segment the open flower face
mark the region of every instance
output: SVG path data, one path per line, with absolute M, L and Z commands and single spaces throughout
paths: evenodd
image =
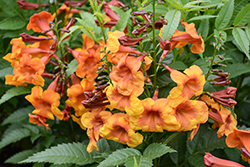
M 111 85 L 107 88 L 107 90 L 106 94 L 108 99 L 110 103 L 110 106 L 117 109 L 121 110 L 125 110 L 126 111 L 128 115 L 140 115 L 143 111 L 143 107 L 142 103 L 140 99 L 137 98 L 138 94 L 136 94 L 132 93 L 132 94 L 127 96 L 120 93 Z
M 107 123 L 108 118 L 112 115 L 111 112 L 107 111 L 103 111 L 105 110 L 102 108 L 95 108 L 97 109 L 92 109 L 91 112 L 88 112 L 82 115 L 81 117 L 81 121 L 82 125 L 88 128 L 87 133 L 88 136 L 90 140 L 88 145 L 87 150 L 88 152 L 92 152 L 93 148 L 94 147 L 98 152 L 98 146 L 97 148 L 96 142 L 101 138 L 99 133 L 99 129 L 106 123 Z
M 176 117 L 167 112 L 168 111 L 166 107 L 167 107 L 169 101 L 168 100 L 163 98 L 161 99 L 154 100 L 150 98 L 146 98 L 142 102 L 144 109 L 143 113 L 140 114 L 135 116 L 131 115 L 130 117 L 131 127 L 136 130 L 137 130 L 141 129 L 142 131 L 159 132 L 163 132 L 164 128 L 166 130 L 173 131 L 180 128 L 180 124 L 177 121 Z
M 44 71 L 45 67 L 44 63 L 39 59 L 37 58 L 31 59 L 32 56 L 29 54 L 23 54 L 23 55 L 19 62 L 16 62 L 14 66 L 14 75 L 13 77 L 7 76 L 10 77 L 7 81 L 6 79 L 6 84 L 11 84 L 12 82 L 16 82 L 21 83 L 19 82 L 26 83 L 31 83 L 31 84 L 44 86 L 44 80 L 42 76 L 41 75 Z M 13 80 L 10 80 L 11 79 Z
M 177 87 L 175 87 L 171 90 L 169 95 L 168 98 L 170 101 L 170 103 L 169 104 L 174 107 L 175 107 L 181 103 L 186 101 L 195 95 L 197 96 L 201 94 L 203 91 L 203 87 L 205 83 L 205 76 L 204 76 L 202 71 L 198 66 L 194 65 L 184 71 L 185 74 L 182 73 L 176 70 L 172 71 L 170 75 L 172 80 L 177 83 Z
M 110 76 L 111 80 L 115 83 L 115 86 L 118 92 L 126 96 L 130 95 L 133 92 L 138 92 L 138 94 L 141 94 L 143 92 L 144 88 L 143 89 L 144 83 L 144 77 L 142 72 L 140 71 L 138 71 L 141 66 L 141 61 L 134 57 L 128 56 L 124 56 L 126 57 L 122 57 L 118 63 L 118 65 L 113 67 L 111 74 L 110 72 Z
M 247 153 L 248 151 L 248 155 L 244 155 L 243 153 L 243 156 L 245 156 L 249 164 L 250 164 L 250 155 L 249 157 L 250 149 L 250 131 L 241 130 L 237 129 L 233 129 L 235 130 L 227 136 L 226 141 L 227 146 L 232 148 L 233 147 L 237 147 L 238 149 L 242 149 L 242 148 L 246 150 Z
M 50 29 L 49 23 L 51 20 L 52 22 L 54 18 L 52 15 L 51 17 L 51 13 L 44 11 L 42 11 L 42 12 L 34 14 L 30 19 L 30 21 L 28 25 L 27 26 L 27 30 L 33 29 L 32 30 L 35 32 L 40 32 L 45 31 Z M 46 33 L 46 34 L 52 37 L 54 37 L 54 34 L 52 30 Z
M 175 116 L 177 121 L 180 124 L 180 128 L 178 129 L 174 129 L 177 131 L 186 131 L 194 129 L 197 127 L 197 124 L 204 123 L 207 121 L 208 117 L 208 109 L 205 103 L 197 100 L 189 100 L 180 104 L 176 107 L 171 107 L 169 104 L 167 107 L 167 111 L 171 114 Z
M 58 93 L 51 90 L 45 90 L 43 93 L 43 89 L 39 86 L 36 86 L 32 88 L 32 91 L 30 95 L 25 96 L 25 97 L 35 108 L 35 109 L 32 113 L 49 119 L 54 120 L 54 115 L 60 119 L 61 121 L 64 117 L 64 115 L 57 107 L 59 106 L 60 102 L 60 96 Z
M 130 127 L 129 122 L 129 117 L 127 114 L 121 113 L 116 113 L 109 118 L 107 122 L 100 130 L 100 135 L 104 138 L 116 141 L 121 143 L 126 144 L 130 147 L 135 147 L 140 144 L 142 143 L 143 137 L 141 134 L 137 133 Z

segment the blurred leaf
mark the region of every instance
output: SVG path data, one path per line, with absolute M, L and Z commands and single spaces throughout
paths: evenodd
M 0 22 L 0 30 L 15 30 L 23 28 L 26 24 L 21 18 L 17 16 L 18 17 L 14 16 L 16 17 L 10 17 L 5 19 L 1 21 Z
M 200 16 L 192 17 L 192 18 L 188 20 L 188 22 L 196 20 L 201 20 L 205 19 L 214 18 L 218 16 L 210 15 L 202 15 Z
M 0 0 L 0 6 L 2 6 L 3 12 L 4 12 L 12 16 L 16 16 L 17 15 L 22 16 L 22 11 L 19 7 L 16 1 L 17 0 Z M 24 20 L 23 17 L 22 19 Z
M 201 22 L 197 31 L 198 34 L 202 34 L 201 35 L 204 41 L 206 38 L 207 38 L 209 30 L 209 19 L 204 19 L 206 20 L 202 20 L 202 22 Z
M 29 87 L 19 86 L 21 87 L 14 87 L 6 91 L 6 93 L 2 96 L 0 100 L 0 104 L 4 103 L 5 102 L 11 98 L 19 95 L 26 94 L 30 93 L 31 92 L 31 88 Z
M 9 75 L 7 74 L 13 75 L 13 67 L 8 67 L 6 68 L 0 69 L 0 78 L 5 77 L 5 75 Z
M 166 19 L 168 20 L 168 24 L 163 26 L 162 34 L 162 38 L 163 40 L 168 39 L 170 39 L 172 36 L 174 32 L 177 28 L 179 24 L 181 17 L 181 12 L 177 10 L 171 10 L 166 13 L 165 18 Z
M 47 148 L 51 146 L 51 145 L 54 141 L 55 140 L 55 136 L 53 136 L 49 135 L 51 136 L 46 136 L 43 141 L 43 145 Z
M 250 19 L 250 4 L 249 4 L 243 8 L 236 16 L 234 20 L 234 24 L 235 28 L 237 26 L 242 26 L 248 23 Z
M 27 158 L 33 154 L 35 152 L 32 150 L 26 150 L 19 152 L 14 155 L 6 160 L 4 163 L 7 163 L 18 164 L 18 162 L 19 162 L 26 159 Z
M 240 11 L 242 8 L 248 4 L 248 0 L 237 0 L 237 3 L 234 4 L 234 9 L 233 14 L 228 25 L 229 26 L 231 26 L 233 23 L 236 16 Z
M 15 122 L 19 122 L 27 118 L 28 118 L 28 114 L 32 112 L 31 111 L 35 108 L 34 107 L 30 105 L 31 106 L 24 107 L 26 108 L 21 108 L 15 111 L 8 117 L 3 121 L 1 125 L 4 125 Z
M 249 73 L 250 71 L 250 64 L 234 63 L 236 64 L 230 64 L 226 66 L 223 70 L 230 73 L 229 79 L 235 78 L 236 77 L 240 75 L 245 73 Z
M 78 143 L 70 143 L 66 144 L 60 144 L 44 151 L 40 152 L 37 153 L 25 160 L 20 162 L 20 163 L 41 162 L 47 162 L 57 164 L 62 164 L 73 163 L 78 165 L 82 165 L 89 164 L 95 162 L 94 155 L 94 153 L 89 153 L 87 152 L 87 148 L 84 144 Z
M 172 63 L 168 66 L 176 70 L 186 70 L 184 69 L 188 68 L 188 66 L 182 62 L 180 61 L 176 61 Z
M 28 129 L 31 133 L 32 134 L 38 134 L 39 133 L 39 129 L 35 126 L 37 125 L 27 124 L 29 125 L 23 125 L 24 128 Z
M 176 152 L 176 151 L 168 146 L 165 145 L 160 143 L 153 143 L 151 144 L 144 150 L 143 155 L 144 157 L 148 157 L 152 159 L 158 158 L 159 157 L 167 153 L 169 153 Z
M 249 24 L 246 30 L 246 32 L 249 42 L 250 40 L 250 24 Z
M 152 159 L 151 158 L 138 155 L 132 155 L 134 156 L 129 156 L 126 161 L 125 166 L 128 167 L 151 167 L 153 166 L 152 161 Z
M 249 54 L 249 41 L 247 37 L 245 32 L 242 29 L 238 28 L 233 28 L 233 36 L 240 48 L 238 49 L 240 49 L 245 53 L 248 58 L 249 59 L 250 59 Z
M 232 16 L 234 7 L 234 0 L 230 0 L 226 2 L 224 6 L 223 6 L 218 14 L 218 16 L 215 20 L 215 28 L 219 30 L 220 29 L 222 29 L 226 27 L 230 20 Z
M 76 71 L 76 70 L 78 66 L 77 60 L 75 59 L 73 59 L 68 65 L 69 68 L 66 70 L 67 76 L 69 76 Z
M 131 148 L 125 148 L 123 149 L 122 149 L 115 151 L 111 154 L 97 166 L 100 167 L 109 167 L 118 165 L 123 164 L 124 164 L 129 156 L 138 155 L 140 156 L 141 154 L 138 150 Z
M 124 13 L 120 18 L 118 22 L 116 24 L 114 28 L 111 29 L 113 30 L 124 31 L 124 30 L 127 25 L 128 21 L 130 17 L 131 9 L 125 12 Z
M 11 143 L 13 143 L 22 139 L 26 137 L 30 136 L 30 131 L 24 128 L 18 128 L 20 129 L 16 129 L 8 133 L 8 135 L 4 136 L 0 142 L 0 149 L 6 146 Z
M 205 167 L 204 162 L 204 155 L 200 153 L 194 156 L 189 156 L 188 159 L 191 164 L 195 167 Z

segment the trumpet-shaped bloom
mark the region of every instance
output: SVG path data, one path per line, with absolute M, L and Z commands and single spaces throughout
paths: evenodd
M 83 106 L 82 101 L 87 99 L 84 93 L 86 91 L 92 91 L 94 89 L 93 82 L 89 82 L 88 80 L 84 79 L 81 82 L 81 84 L 77 84 L 73 85 L 69 88 L 67 90 L 67 95 L 69 98 L 66 102 L 67 105 L 74 108 L 75 110 L 75 115 L 78 117 L 85 113 L 89 111 L 89 109 L 87 109 Z
M 198 124 L 203 123 L 205 123 L 208 119 L 208 109 L 205 103 L 197 100 L 189 100 L 187 101 L 182 103 L 177 106 L 178 107 L 173 107 L 169 105 L 166 108 L 167 111 L 171 114 L 175 116 L 177 121 L 180 125 L 180 128 L 174 130 L 181 131 L 186 131 L 191 130 L 196 128 Z
M 206 167 L 244 167 L 244 166 L 238 163 L 232 161 L 219 158 L 218 158 L 207 152 L 206 151 L 204 158 L 204 163 Z
M 111 51 L 109 52 L 114 53 L 118 52 L 120 44 L 118 38 L 124 36 L 125 36 L 124 32 L 119 31 L 116 31 L 112 32 L 108 32 L 107 47 L 107 51 Z
M 217 130 L 217 135 L 219 138 L 223 136 L 224 134 L 227 136 L 231 133 L 232 133 L 234 129 L 236 129 L 237 122 L 233 115 L 232 116 L 231 111 L 221 105 L 220 105 L 206 95 L 204 95 L 199 99 L 205 102 L 209 108 L 209 117 L 215 121 L 215 122 L 212 127 L 215 128 L 219 127 L 218 132 Z
M 186 101 L 195 95 L 197 96 L 201 94 L 203 91 L 203 87 L 205 83 L 205 76 L 204 76 L 202 71 L 198 66 L 194 65 L 184 71 L 185 74 L 182 73 L 176 70 L 172 71 L 170 75 L 172 80 L 177 83 L 177 87 L 175 87 L 171 90 L 169 95 L 168 98 L 170 101 L 170 103 L 169 104 L 174 107 L 175 107 L 181 103 Z
M 190 49 L 194 53 L 199 53 L 199 54 L 204 52 L 204 42 L 200 34 L 199 36 L 195 28 L 195 24 L 193 23 L 187 24 L 189 23 L 183 22 L 182 21 L 182 25 L 185 26 L 185 32 L 184 32 L 177 30 L 174 33 L 171 39 L 170 40 L 171 44 L 171 48 L 174 46 L 180 48 L 188 44 L 189 41 L 192 45 L 193 44 Z
M 175 116 L 168 113 L 167 106 L 169 101 L 168 100 L 163 98 L 161 99 L 154 100 L 150 98 L 146 98 L 142 102 L 144 109 L 143 113 L 139 115 L 134 116 L 130 116 L 131 127 L 136 130 L 148 131 L 153 132 L 163 132 L 164 129 L 171 131 L 175 131 L 175 130 L 180 128 L 180 124 L 178 123 L 176 118 Z
M 111 74 L 110 72 L 110 77 L 113 83 L 115 83 L 115 86 L 118 92 L 122 94 L 127 96 L 131 94 L 133 92 L 139 92 L 138 94 L 142 93 L 144 89 L 144 77 L 142 72 L 140 71 L 138 71 L 141 66 L 141 61 L 134 57 L 128 56 L 124 56 L 126 57 L 122 57 L 118 63 L 118 65 L 113 67 Z
M 235 147 L 236 147 L 241 150 L 244 149 L 246 150 L 243 152 L 243 156 L 245 156 L 248 162 L 250 165 L 250 155 L 249 157 L 250 149 L 250 131 L 241 130 L 237 129 L 233 129 L 235 130 L 227 136 L 226 141 L 227 146 L 232 148 Z M 246 156 L 244 153 L 244 152 L 248 152 L 248 153 Z
M 60 96 L 58 93 L 51 90 L 45 90 L 43 93 L 43 89 L 39 86 L 36 86 L 32 88 L 32 91 L 30 95 L 25 96 L 25 97 L 35 108 L 35 109 L 32 113 L 49 119 L 54 120 L 54 115 L 60 119 L 61 121 L 64 117 L 64 114 L 57 108 L 60 104 Z
M 107 122 L 99 131 L 101 136 L 104 138 L 116 141 L 121 143 L 126 144 L 130 147 L 135 147 L 140 144 L 141 144 L 143 140 L 143 136 L 141 134 L 137 133 L 130 127 L 129 122 L 129 117 L 127 114 L 121 113 L 117 113 L 113 115 L 107 120 Z
M 31 29 L 35 32 L 39 32 L 46 31 L 50 29 L 49 23 L 51 20 L 52 22 L 54 18 L 51 14 L 51 13 L 44 11 L 41 12 L 37 14 L 36 12 L 33 16 L 32 15 L 29 22 L 27 26 L 27 30 L 29 30 Z M 54 37 L 54 34 L 52 30 L 46 33 L 46 34 L 52 37 Z
M 106 94 L 109 101 L 111 107 L 126 111 L 128 115 L 140 115 L 143 111 L 143 106 L 141 101 L 137 98 L 138 94 L 133 93 L 127 96 L 120 93 L 111 85 L 107 88 Z
M 101 138 L 99 133 L 99 129 L 106 123 L 107 123 L 107 119 L 111 116 L 112 116 L 111 112 L 107 111 L 104 111 L 103 108 L 95 108 L 97 109 L 92 109 L 91 112 L 88 112 L 82 115 L 81 117 L 81 121 L 82 125 L 88 128 L 87 133 L 88 136 L 90 140 L 88 145 L 87 150 L 88 152 L 92 152 L 93 148 L 94 147 L 98 152 L 98 146 L 97 148 L 96 142 Z
M 41 60 L 37 58 L 31 59 L 32 56 L 28 54 L 23 54 L 23 56 L 20 60 L 20 61 L 15 63 L 14 70 L 14 76 L 12 77 L 11 75 L 7 75 L 6 82 L 6 84 L 10 84 L 14 82 L 16 82 L 21 83 L 19 82 L 26 83 L 31 83 L 31 84 L 44 86 L 44 80 L 42 76 L 40 75 L 44 72 L 45 66 Z M 11 79 L 13 80 L 10 80 Z

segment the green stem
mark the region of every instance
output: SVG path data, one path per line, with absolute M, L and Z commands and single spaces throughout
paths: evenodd
M 156 64 L 157 66 L 156 62 L 157 64 L 156 59 L 156 49 L 155 51 L 156 47 L 156 45 L 155 41 L 156 43 L 155 38 L 155 0 L 153 0 L 153 14 L 154 12 L 153 19 L 153 26 L 152 24 L 153 32 L 153 52 L 154 66 L 154 74 L 155 74 L 153 82 L 154 88 L 155 91 L 156 87 L 155 89 L 156 85 L 156 81 L 157 77 L 156 78 L 157 69 Z
M 211 69 L 212 69 L 213 62 L 216 56 L 216 52 L 217 52 L 216 48 L 214 48 L 214 52 L 213 57 L 211 61 L 209 69 L 206 75 L 205 79 L 206 81 L 208 77 L 209 77 Z
M 163 143 L 163 144 L 167 144 L 169 142 L 181 132 L 176 132 L 174 133 L 167 138 Z
M 180 8 L 171 2 L 167 0 L 164 1 L 166 2 L 177 9 Z

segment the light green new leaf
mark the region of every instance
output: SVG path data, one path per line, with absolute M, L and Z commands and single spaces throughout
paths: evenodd
M 35 108 L 34 107 L 30 105 L 30 106 L 23 108 L 21 108 L 15 111 L 3 121 L 1 125 L 5 125 L 10 123 L 19 122 L 25 119 L 26 118 L 28 118 L 28 114 L 32 112 L 31 111 Z
M 93 153 L 89 153 L 87 152 L 87 148 L 84 144 L 80 143 L 70 143 L 66 144 L 61 144 L 57 146 L 52 147 L 49 149 L 47 149 L 44 151 L 37 153 L 25 160 L 20 162 L 21 163 L 41 162 L 47 162 L 57 164 L 64 164 L 71 163 L 79 165 L 91 164 L 91 163 L 95 162 L 95 159 L 93 157 L 96 155 L 92 152 Z
M 0 30 L 15 30 L 23 28 L 26 24 L 20 17 L 16 16 L 14 17 L 10 17 L 5 19 L 1 21 L 0 22 Z
M 177 10 L 171 10 L 166 13 L 165 18 L 166 19 L 168 20 L 168 24 L 163 26 L 162 37 L 163 40 L 168 39 L 170 39 L 172 36 L 174 32 L 177 28 L 179 24 L 181 17 L 181 12 Z
M 249 4 L 243 8 L 236 16 L 234 21 L 234 25 L 235 27 L 238 26 L 242 26 L 248 23 L 250 19 L 250 4 Z
M 219 30 L 225 28 L 229 22 L 232 16 L 234 8 L 234 0 L 228 0 L 230 1 L 226 2 L 227 3 L 223 6 L 218 14 L 218 16 L 215 21 L 215 28 Z
M 240 48 L 238 49 L 240 49 L 245 53 L 248 58 L 249 59 L 250 59 L 249 54 L 249 42 L 248 37 L 247 37 L 245 32 L 242 29 L 238 28 L 233 28 L 232 34 L 233 34 L 234 39 L 235 39 L 237 44 L 238 44 Z
M 204 41 L 206 38 L 207 38 L 209 30 L 209 19 L 206 19 L 201 22 L 199 27 L 197 31 L 198 34 L 202 34 L 201 35 Z
M 20 129 L 16 129 L 8 133 L 8 135 L 4 136 L 0 142 L 0 149 L 6 146 L 11 143 L 13 143 L 22 139 L 26 137 L 30 136 L 30 131 L 24 128 L 18 128 Z
M 152 161 L 152 159 L 151 158 L 138 155 L 132 155 L 134 156 L 129 156 L 126 161 L 125 166 L 128 167 L 151 167 L 153 166 Z
M 33 154 L 35 152 L 32 150 L 26 150 L 19 152 L 14 155 L 6 160 L 4 163 L 7 163 L 18 164 L 19 162 L 24 160 Z
M 250 65 L 248 64 L 237 63 L 233 64 L 230 64 L 226 66 L 223 70 L 230 73 L 229 78 L 230 79 L 234 78 L 241 75 L 241 74 L 248 73 L 250 72 Z
M 202 16 L 197 16 L 192 18 L 188 20 L 188 22 L 196 20 L 201 20 L 205 19 L 214 18 L 218 16 L 210 15 L 200 15 Z
M 126 149 L 121 149 L 116 151 L 111 154 L 103 161 L 97 166 L 100 167 L 110 167 L 122 164 L 124 164 L 129 156 L 137 155 L 141 155 L 141 154 L 138 150 L 131 148 L 124 148 Z
M 124 13 L 120 18 L 116 25 L 115 25 L 114 29 L 111 30 L 114 30 L 123 31 L 127 25 L 128 21 L 130 17 L 131 9 L 125 12 Z
M 5 102 L 13 97 L 24 94 L 27 94 L 31 92 L 31 88 L 30 87 L 26 87 L 22 86 L 20 87 L 14 87 L 12 88 L 7 91 L 6 92 L 1 98 L 0 100 L 0 104 L 4 103 Z
M 71 61 L 68 65 L 69 68 L 66 70 L 67 76 L 69 76 L 76 71 L 76 70 L 78 66 L 77 60 L 75 59 Z
M 165 145 L 160 143 L 153 143 L 151 144 L 144 150 L 143 155 L 144 157 L 148 157 L 152 159 L 158 158 L 159 157 L 167 153 L 169 153 L 176 152 L 176 151 L 168 146 Z

